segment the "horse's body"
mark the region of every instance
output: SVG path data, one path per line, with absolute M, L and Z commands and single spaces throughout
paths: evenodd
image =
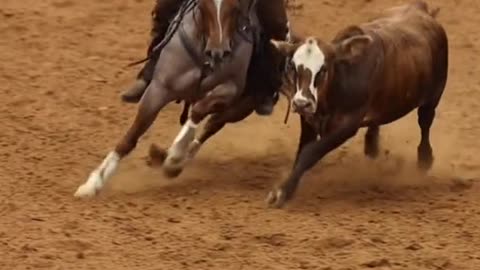
M 210 114 L 216 113 L 220 115 L 230 107 L 243 93 L 249 65 L 252 54 L 255 33 L 248 26 L 250 21 L 254 26 L 258 25 L 255 10 L 255 0 L 199 0 L 198 4 L 187 12 L 182 20 L 182 24 L 166 45 L 157 62 L 153 78 L 141 100 L 135 120 L 126 134 L 104 160 L 90 175 L 87 181 L 77 189 L 75 195 L 80 197 L 95 195 L 105 184 L 108 179 L 116 169 L 120 160 L 129 154 L 135 147 L 139 139 L 151 125 L 163 107 L 174 100 L 183 100 L 192 104 L 189 117 L 166 154 L 162 159 L 164 171 L 170 176 L 177 176 L 182 170 L 195 138 L 195 132 L 199 124 Z M 209 73 L 203 62 L 206 58 L 209 62 L 211 69 Z M 247 24 L 243 25 L 239 19 L 246 19 Z M 198 143 L 194 148 L 198 151 Z

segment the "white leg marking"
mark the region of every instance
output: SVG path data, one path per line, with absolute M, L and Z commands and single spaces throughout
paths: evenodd
M 198 126 L 198 125 L 193 123 L 189 118 L 186 123 L 183 126 L 181 130 L 174 140 L 174 144 L 176 144 L 184 138 L 190 130 L 190 129 L 194 129 L 195 130 Z
M 172 144 L 168 151 L 167 163 L 169 163 L 168 159 L 169 160 L 173 158 L 176 159 L 183 159 L 185 156 L 189 146 L 195 137 L 195 131 L 198 127 L 198 125 L 193 123 L 189 118 L 184 125 Z
M 189 152 L 189 147 L 195 138 L 195 132 L 198 126 L 199 125 L 195 124 L 189 119 L 184 125 L 172 144 L 168 151 L 167 156 L 163 165 L 164 171 L 169 172 L 176 171 L 183 168 L 185 164 L 188 160 Z
M 201 143 L 198 139 L 194 139 L 196 140 L 193 140 L 189 147 L 188 157 L 189 159 L 193 159 L 193 158 L 198 152 L 202 144 Z
M 90 175 L 87 181 L 78 188 L 74 195 L 76 197 L 88 197 L 93 196 L 104 186 L 107 181 L 115 171 L 118 166 L 120 160 L 120 156 L 114 151 L 113 151 L 108 154 L 99 167 L 96 168 Z

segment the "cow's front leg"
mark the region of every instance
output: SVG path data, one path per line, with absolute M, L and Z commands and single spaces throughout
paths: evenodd
M 356 114 L 352 115 L 338 116 L 333 118 L 329 124 L 328 131 L 320 140 L 311 142 L 304 146 L 299 155 L 295 165 L 289 177 L 283 181 L 268 194 L 267 202 L 270 206 L 278 208 L 282 207 L 286 202 L 292 198 L 297 189 L 299 181 L 305 172 L 311 168 L 328 153 L 341 145 L 346 141 L 355 135 L 359 128 L 362 117 Z

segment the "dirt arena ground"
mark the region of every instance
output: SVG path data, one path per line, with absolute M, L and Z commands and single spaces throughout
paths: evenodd
M 420 177 L 414 170 L 419 133 L 414 113 L 383 130 L 382 145 L 386 153 L 376 162 L 368 161 L 362 154 L 363 131 L 354 139 L 330 155 L 305 177 L 297 197 L 283 210 L 266 209 L 264 199 L 273 183 L 286 176 L 297 144 L 298 124 L 293 116 L 287 126 L 282 124 L 286 101 L 282 99 L 272 118 L 250 117 L 247 121 L 230 126 L 205 146 L 194 164 L 177 180 L 170 182 L 164 179 L 161 172 L 145 167 L 146 150 L 151 142 L 167 145 L 179 130 L 177 122 L 180 106 L 173 104 L 161 113 L 155 125 L 142 140 L 137 149 L 122 165 L 118 173 L 100 196 L 91 200 L 77 200 L 71 195 L 120 137 L 134 117 L 135 106 L 120 103 L 119 94 L 134 78 L 136 70 L 123 68 L 129 62 L 143 56 L 148 37 L 149 15 L 154 0 L 83 0 L 1 0 L 0 8 L 0 156 L 0 269 L 321 269 L 325 270 L 388 269 L 420 270 L 425 269 L 480 269 L 480 186 L 477 181 L 479 172 L 480 96 L 480 3 L 476 0 L 437 0 L 431 2 L 442 8 L 439 19 L 447 28 L 451 45 L 449 82 L 432 131 L 432 142 L 437 160 L 429 177 Z M 402 2 L 391 0 L 297 0 L 290 13 L 294 28 L 302 34 L 313 33 L 329 39 L 342 26 L 364 20 L 381 9 Z

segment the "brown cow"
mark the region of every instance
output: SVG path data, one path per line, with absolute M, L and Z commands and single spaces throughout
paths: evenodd
M 345 28 L 330 43 L 311 37 L 300 42 L 290 43 L 271 40 L 273 44 L 284 54 L 292 58 L 293 80 L 296 89 L 292 95 L 292 109 L 301 115 L 301 133 L 299 146 L 294 167 L 289 177 L 269 193 L 267 200 L 271 206 L 280 207 L 294 195 L 301 176 L 328 153 L 335 149 L 354 136 L 361 127 L 368 127 L 365 137 L 364 153 L 374 159 L 378 154 L 379 127 L 397 120 L 417 108 L 421 139 L 418 149 L 418 167 L 425 172 L 430 169 L 433 163 L 433 156 L 428 134 L 435 115 L 435 110 L 440 100 L 446 84 L 448 69 L 448 40 L 445 30 L 435 19 L 438 9 L 429 12 L 426 2 L 417 2 L 392 8 L 384 12 L 381 16 L 362 24 Z

